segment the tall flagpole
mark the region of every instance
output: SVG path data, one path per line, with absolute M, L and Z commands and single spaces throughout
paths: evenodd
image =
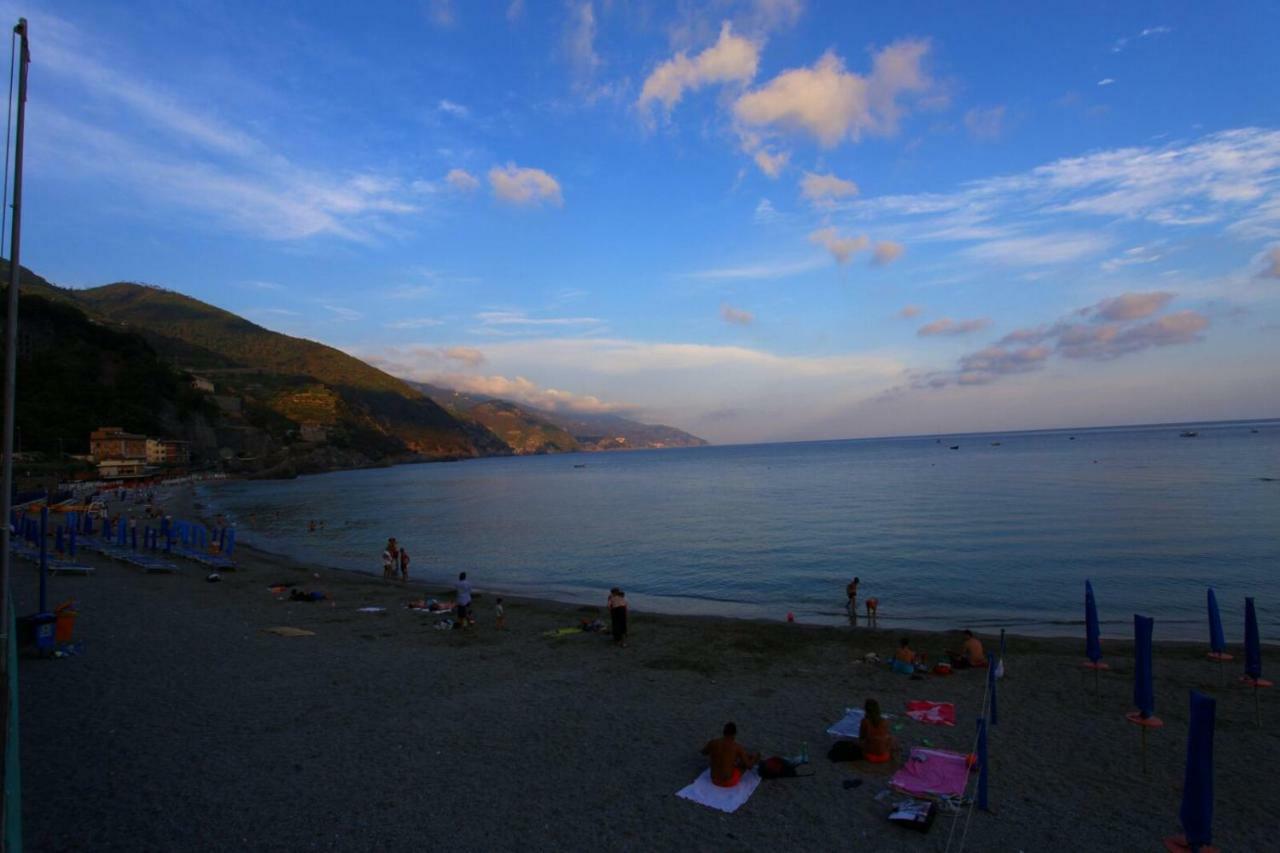
M 0 657 L 0 667 L 8 668 L 9 643 L 15 639 L 9 636 L 10 580 L 10 519 L 13 490 L 13 458 L 16 400 L 16 364 L 19 294 L 20 240 L 24 130 L 28 67 L 30 59 L 26 18 L 20 18 L 14 30 L 20 41 L 19 77 L 14 156 L 14 175 L 7 311 L 4 340 L 5 352 L 3 393 L 4 403 L 3 437 L 2 441 L 3 463 L 0 473 L 0 636 L 3 653 Z

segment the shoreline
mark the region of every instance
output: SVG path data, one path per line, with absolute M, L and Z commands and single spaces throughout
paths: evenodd
M 389 583 L 363 573 L 280 559 L 249 546 L 219 584 L 205 582 L 206 568 L 185 559 L 175 575 L 151 575 L 94 553 L 95 576 L 51 576 L 48 601 L 77 600 L 79 654 L 59 660 L 23 657 L 20 661 L 25 844 L 29 850 L 417 849 L 434 834 L 423 814 L 466 815 L 444 842 L 459 850 L 831 849 L 853 838 L 869 849 L 943 851 L 950 829 L 967 813 L 943 812 L 925 837 L 888 824 L 888 777 L 900 766 L 827 761 L 828 727 L 872 696 L 896 716 L 914 698 L 955 703 L 956 727 L 927 726 L 898 716 L 893 734 L 904 745 L 969 752 L 986 685 L 985 670 L 913 680 L 863 660 L 869 652 L 888 658 L 903 631 L 633 612 L 627 649 L 615 648 L 606 635 L 556 632 L 604 609 L 513 597 L 507 600 L 508 631 L 494 628 L 493 594 L 479 590 L 473 630 L 435 630 L 442 617 L 405 610 L 404 600 L 440 590 L 433 582 Z M 1155 642 L 1157 710 L 1167 727 L 1149 737 L 1147 774 L 1139 770 L 1137 733 L 1122 717 L 1132 706 L 1131 642 L 1107 642 L 1097 698 L 1079 641 L 1010 635 L 990 748 L 992 815 L 973 814 L 971 849 L 1061 849 L 1067 845 L 1117 851 L 1149 848 L 1177 829 L 1190 687 L 1218 696 L 1218 785 L 1215 840 L 1224 850 L 1266 848 L 1268 768 L 1280 755 L 1277 696 L 1262 696 L 1263 729 L 1255 727 L 1253 697 L 1205 660 L 1202 646 L 1170 641 Z M 738 813 L 725 815 L 674 796 L 706 766 L 697 749 L 728 720 L 736 720 L 747 748 L 785 756 L 808 747 L 812 762 L 804 778 L 763 783 Z M 957 634 L 911 630 L 912 646 L 935 660 L 959 642 Z M 20 614 L 33 611 L 37 572 L 20 563 L 13 582 Z M 277 580 L 328 592 L 334 602 L 294 602 L 266 589 Z M 307 636 L 274 636 L 275 625 L 303 630 Z M 608 830 L 583 819 L 608 814 Z M 984 634 L 988 655 L 999 641 Z

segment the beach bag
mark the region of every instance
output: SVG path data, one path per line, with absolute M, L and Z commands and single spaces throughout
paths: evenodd
M 762 779 L 775 779 L 787 777 L 792 777 L 796 775 L 795 768 L 778 756 L 773 756 L 760 762 L 758 766 L 758 773 Z
M 896 825 L 912 829 L 921 833 L 927 833 L 933 824 L 937 814 L 937 807 L 935 803 L 924 801 L 905 801 L 897 804 L 889 816 L 888 820 Z
M 855 761 L 862 758 L 862 752 L 860 744 L 856 741 L 850 740 L 839 740 L 833 744 L 828 753 L 828 759 L 834 762 L 849 761 Z

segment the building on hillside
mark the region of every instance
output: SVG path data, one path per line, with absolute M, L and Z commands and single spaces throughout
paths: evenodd
M 300 425 L 300 437 L 303 442 L 325 442 L 328 438 L 328 429 L 325 425 L 313 422 L 305 422 Z
M 90 433 L 90 455 L 95 461 L 112 460 L 146 460 L 148 456 L 146 436 L 129 433 L 118 427 L 102 427 Z
M 147 452 L 147 462 L 151 464 L 168 465 L 187 465 L 190 460 L 190 447 L 189 442 L 169 439 L 156 439 L 148 438 L 146 442 Z
M 203 377 L 193 375 L 191 381 L 191 386 L 197 390 L 212 394 L 215 391 L 213 381 Z
M 146 476 L 148 472 L 145 460 L 133 459 L 109 459 L 99 461 L 97 465 L 99 477 L 103 479 L 115 479 L 134 478 Z

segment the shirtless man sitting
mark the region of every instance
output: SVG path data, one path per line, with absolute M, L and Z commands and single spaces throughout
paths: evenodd
M 974 636 L 971 630 L 967 629 L 963 632 L 966 638 L 960 653 L 951 655 L 951 663 L 953 668 L 960 669 L 987 666 L 987 661 L 981 641 Z
M 700 753 L 709 757 L 711 781 L 716 785 L 722 787 L 734 787 L 741 779 L 742 771 L 753 767 L 759 760 L 758 753 L 748 753 L 736 740 L 737 728 L 735 722 L 729 722 L 724 725 L 722 737 L 711 740 L 703 748 Z

